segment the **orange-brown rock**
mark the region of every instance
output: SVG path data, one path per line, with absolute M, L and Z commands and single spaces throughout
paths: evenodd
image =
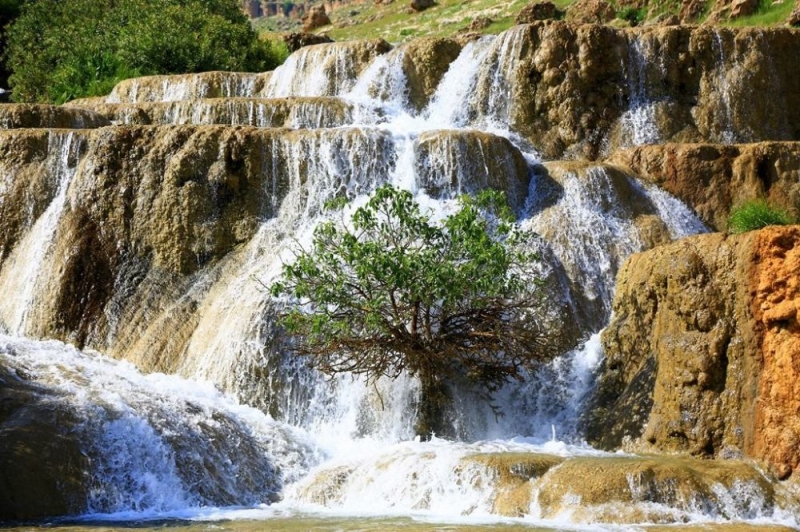
M 616 448 L 622 445 L 726 458 L 748 456 L 766 461 L 784 478 L 800 464 L 800 424 L 796 415 L 800 408 L 797 362 L 800 358 L 800 330 L 797 313 L 800 297 L 800 226 L 772 227 L 732 237 L 719 233 L 694 237 L 632 256 L 619 273 L 613 319 L 602 336 L 606 356 L 593 405 L 587 414 L 588 439 L 604 448 Z
M 755 417 L 755 436 L 752 453 L 776 466 L 779 476 L 785 477 L 800 467 L 800 370 L 800 225 L 785 229 L 768 229 L 760 232 L 754 244 L 755 267 L 749 282 L 752 298 L 751 307 L 757 330 L 761 336 L 761 355 L 762 363 Z
M 606 23 L 610 21 L 614 18 L 615 14 L 613 7 L 609 3 L 602 0 L 579 0 L 570 4 L 566 11 L 566 20 L 573 22 L 584 23 Z
M 675 144 L 645 146 L 621 150 L 612 154 L 609 161 L 629 168 L 634 174 L 657 185 L 679 198 L 692 208 L 705 222 L 719 230 L 726 230 L 730 209 L 747 200 L 765 197 L 771 205 L 785 210 L 796 218 L 800 216 L 800 142 L 762 143 L 738 145 Z

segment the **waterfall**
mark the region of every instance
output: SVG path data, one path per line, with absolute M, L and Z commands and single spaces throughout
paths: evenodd
M 57 274 L 53 269 L 52 246 L 67 199 L 67 192 L 70 184 L 78 169 L 83 142 L 83 138 L 73 132 L 52 131 L 49 136 L 47 149 L 48 159 L 46 169 L 50 179 L 55 183 L 55 195 L 42 215 L 38 218 L 22 241 L 15 247 L 0 271 L 0 290 L 4 295 L 0 304 L 0 322 L 9 333 L 20 335 L 29 334 L 30 325 L 29 320 L 30 314 L 35 311 L 37 303 L 37 291 L 48 279 Z
M 543 162 L 511 124 L 517 91 L 515 72 L 528 64 L 527 26 L 465 44 L 424 109 L 411 109 L 402 46 L 390 52 L 382 45 L 327 44 L 300 49 L 270 76 L 215 73 L 193 77 L 148 78 L 121 83 L 106 101 L 121 123 L 161 124 L 130 129 L 129 154 L 101 148 L 114 127 L 87 134 L 52 132 L 45 154 L 53 197 L 0 265 L 0 323 L 8 336 L 0 336 L 0 362 L 23 382 L 47 391 L 74 416 L 88 470 L 86 512 L 96 519 L 235 517 L 247 511 L 399 515 L 448 520 L 518 516 L 526 526 L 594 525 L 620 512 L 620 523 L 749 520 L 796 522 L 794 514 L 786 517 L 766 476 L 746 463 L 729 470 L 696 472 L 688 465 L 596 451 L 584 443 L 579 419 L 603 356 L 599 335 L 611 316 L 616 274 L 628 256 L 665 242 L 708 230 L 688 208 L 670 195 L 610 165 L 581 161 Z M 413 429 L 421 390 L 413 374 L 371 382 L 354 375 L 323 376 L 286 352 L 276 318 L 284 301 L 272 299 L 267 290 L 300 245 L 309 246 L 316 223 L 351 214 L 383 182 L 411 191 L 423 211 L 440 220 L 457 208 L 456 196 L 490 187 L 504 189 L 538 259 L 532 267 L 544 282 L 541 307 L 532 318 L 565 336 L 563 352 L 518 383 L 503 386 L 489 406 L 475 390 L 455 385 L 450 422 L 461 441 L 415 441 Z M 104 322 L 83 352 L 62 343 L 21 338 L 52 329 L 36 320 L 49 280 L 59 275 L 54 249 L 69 248 L 70 237 L 58 229 L 64 213 L 78 212 L 81 202 L 110 202 L 92 211 L 109 246 L 112 294 L 97 313 Z M 653 75 L 667 67 L 645 63 L 658 53 L 649 40 L 630 37 L 627 56 L 630 108 L 622 121 L 632 144 L 661 141 L 654 110 L 668 98 L 652 91 Z M 131 236 L 154 212 L 176 222 L 161 233 Z M 163 251 L 164 244 L 188 238 L 190 268 Z M 607 479 L 614 485 L 608 502 L 590 491 Z M 327 212 L 325 202 L 339 197 L 350 201 L 344 212 Z M 121 184 L 112 180 L 116 166 L 139 172 Z M 236 217 L 228 234 L 218 228 L 231 204 Z M 112 360 L 90 350 L 94 346 L 126 361 Z M 104 209 L 121 214 L 120 230 Z M 108 185 L 120 188 L 117 195 L 100 194 Z M 0 187 L 25 173 L 0 177 Z M 692 473 L 670 484 L 676 470 Z M 234 203 L 242 195 L 258 205 Z M 237 128 L 190 126 L 221 123 Z M 130 361 L 152 372 L 140 374 Z

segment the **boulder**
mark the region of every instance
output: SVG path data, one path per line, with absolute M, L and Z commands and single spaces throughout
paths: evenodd
M 586 415 L 587 441 L 605 449 L 629 448 L 685 453 L 707 457 L 734 458 L 745 456 L 765 461 L 783 479 L 800 466 L 800 419 L 800 372 L 795 361 L 800 360 L 800 226 L 774 227 L 734 236 L 717 233 L 693 237 L 632 256 L 619 272 L 613 319 L 601 337 L 606 357 L 601 368 L 597 389 Z
M 478 16 L 472 20 L 468 26 L 460 31 L 464 33 L 475 32 L 479 32 L 489 27 L 494 21 L 490 18 L 485 16 Z
M 566 11 L 566 20 L 579 23 L 607 23 L 614 19 L 615 15 L 615 11 L 611 4 L 603 0 L 579 0 L 569 5 Z
M 437 4 L 436 3 L 435 0 L 413 0 L 410 4 L 410 9 L 414 12 L 420 12 L 425 10 Z
M 734 0 L 731 5 L 730 18 L 733 19 L 752 15 L 756 12 L 759 6 L 759 0 Z
M 76 417 L 58 395 L 27 380 L 25 376 L 0 365 L 0 522 L 34 520 L 57 516 L 77 515 L 87 510 L 87 484 L 89 461 L 81 449 L 81 436 Z
M 529 24 L 537 21 L 555 19 L 559 17 L 559 11 L 555 5 L 549 1 L 545 0 L 530 4 L 522 8 L 515 20 L 516 24 Z
M 308 8 L 302 18 L 304 32 L 310 32 L 323 26 L 331 24 L 331 20 L 327 14 L 323 5 L 316 5 Z
M 793 11 L 790 15 L 788 21 L 788 25 L 793 26 L 800 27 L 800 3 L 798 3 Z
M 303 47 L 318 44 L 334 42 L 328 35 L 317 35 L 312 33 L 302 32 L 291 32 L 283 35 L 282 39 L 286 45 L 289 52 L 292 53 Z

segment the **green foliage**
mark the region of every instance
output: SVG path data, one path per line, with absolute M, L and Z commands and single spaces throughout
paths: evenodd
M 349 224 L 326 222 L 316 228 L 311 250 L 298 250 L 295 262 L 284 266 L 282 278 L 271 286 L 273 296 L 287 296 L 299 302 L 283 316 L 284 327 L 297 338 L 292 347 L 297 354 L 310 357 L 312 364 L 325 373 L 353 372 L 374 379 L 382 376 L 395 377 L 405 370 L 421 378 L 423 398 L 418 429 L 422 436 L 441 424 L 437 418 L 447 399 L 444 380 L 466 379 L 480 385 L 488 397 L 510 379 L 521 379 L 523 369 L 550 355 L 549 345 L 531 312 L 538 302 L 538 282 L 525 271 L 536 258 L 520 246 L 526 235 L 515 226 L 503 194 L 487 191 L 475 197 L 462 196 L 459 210 L 438 223 L 422 212 L 410 193 L 387 186 L 379 187 L 367 204 L 354 212 Z
M 646 8 L 638 8 L 631 6 L 624 8 L 617 12 L 616 18 L 628 21 L 631 25 L 635 26 L 643 22 L 646 16 Z
M 212 70 L 266 70 L 277 66 L 269 43 L 258 40 L 236 0 L 67 0 L 36 0 L 25 5 L 22 14 L 10 28 L 8 34 L 7 64 L 13 72 L 10 79 L 16 101 L 62 102 L 77 97 L 105 94 L 121 79 L 141 75 L 198 72 Z
M 794 222 L 791 216 L 782 210 L 771 207 L 763 200 L 751 200 L 743 203 L 732 209 L 728 222 L 729 231 L 736 233 L 742 233 L 763 228 L 772 225 L 788 225 Z

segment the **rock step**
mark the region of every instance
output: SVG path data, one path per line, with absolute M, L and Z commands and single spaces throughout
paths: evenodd
M 772 477 L 765 475 L 748 462 L 733 460 L 703 460 L 687 457 L 665 456 L 581 456 L 567 457 L 523 452 L 474 454 L 461 459 L 464 469 L 472 467 L 486 468 L 494 493 L 492 513 L 515 517 L 533 515 L 538 518 L 559 520 L 565 518 L 577 523 L 682 523 L 699 514 L 709 514 L 736 520 L 757 514 L 771 514 L 776 508 L 791 507 L 797 503 L 793 495 Z
M 218 71 L 191 74 L 146 76 L 126 80 L 119 82 L 104 101 L 111 103 L 162 102 L 224 97 L 249 97 L 260 96 L 270 80 L 273 72 L 257 73 L 250 73 Z
M 213 98 L 166 102 L 106 103 L 94 100 L 69 104 L 70 108 L 76 106 L 85 107 L 97 112 L 115 125 L 243 125 L 259 127 L 321 128 L 339 127 L 352 123 L 353 106 L 341 99 L 333 97 L 305 97 L 301 98 Z
M 44 128 L 59 129 L 91 129 L 110 125 L 110 121 L 103 115 L 90 109 L 73 107 L 63 107 L 41 104 L 5 104 L 0 107 L 0 129 Z

